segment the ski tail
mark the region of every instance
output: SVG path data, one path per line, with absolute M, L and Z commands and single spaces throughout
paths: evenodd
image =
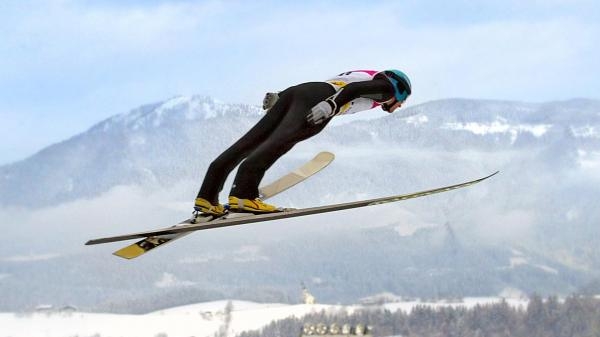
M 263 187 L 259 188 L 260 198 L 265 200 L 283 192 L 301 182 L 325 168 L 333 161 L 335 157 L 333 153 L 329 152 L 321 152 L 314 157 L 314 158 L 295 170 L 285 175 L 273 182 Z

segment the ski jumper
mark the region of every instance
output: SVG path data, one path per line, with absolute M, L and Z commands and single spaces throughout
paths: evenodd
M 334 99 L 339 109 L 338 114 L 349 114 L 378 107 L 380 103 L 393 97 L 394 90 L 389 81 L 382 79 L 372 79 L 378 71 L 370 70 L 359 70 L 342 73 L 324 82 L 309 82 L 290 87 L 279 93 L 279 98 L 275 104 L 258 123 L 210 164 L 197 197 L 203 198 L 214 204 L 218 204 L 218 196 L 230 172 L 240 163 L 230 194 L 241 199 L 253 199 L 259 196 L 258 187 L 265 173 L 277 159 L 292 149 L 294 145 L 319 133 L 327 125 L 331 118 L 316 126 L 307 122 L 306 118 L 312 107 L 330 97 Z

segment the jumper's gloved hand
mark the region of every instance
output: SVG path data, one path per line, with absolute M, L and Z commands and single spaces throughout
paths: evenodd
M 333 99 L 328 99 L 321 102 L 314 106 L 311 110 L 307 117 L 307 121 L 312 125 L 322 124 L 325 120 L 333 116 L 337 109 L 337 105 Z
M 279 98 L 278 92 L 267 92 L 263 100 L 263 110 L 268 110 L 275 105 L 275 104 Z

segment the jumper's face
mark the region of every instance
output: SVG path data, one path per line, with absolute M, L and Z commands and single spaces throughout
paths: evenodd
M 389 113 L 393 113 L 394 111 L 402 106 L 403 102 L 404 101 L 397 101 L 394 96 L 392 98 L 384 102 L 388 107 L 389 105 L 388 111 Z

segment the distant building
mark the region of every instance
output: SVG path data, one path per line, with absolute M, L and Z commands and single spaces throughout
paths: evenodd
M 337 337 L 362 336 L 365 337 L 373 337 L 372 332 L 373 328 L 371 326 L 360 324 L 353 326 L 349 324 L 343 324 L 333 323 L 328 326 L 325 323 L 311 324 L 308 323 L 303 326 L 300 337 L 318 336 Z
M 55 311 L 55 309 L 53 305 L 47 304 L 43 304 L 35 307 L 34 311 L 38 313 L 51 313 Z
M 382 305 L 386 303 L 395 303 L 402 302 L 404 299 L 400 296 L 398 296 L 392 293 L 385 292 L 383 293 L 377 294 L 367 297 L 361 298 L 359 301 L 360 304 L 367 305 Z
M 77 308 L 75 306 L 69 305 L 68 305 L 61 307 L 59 310 L 60 313 L 64 313 L 69 314 L 76 312 L 77 312 Z
M 60 308 L 50 304 L 42 304 L 35 307 L 34 312 L 39 313 L 54 314 L 58 313 L 63 314 L 71 314 L 75 312 L 77 312 L 78 309 L 74 306 L 70 305 L 66 305 Z
M 304 304 L 315 304 L 316 302 L 316 301 L 315 297 L 311 294 L 309 292 L 304 283 L 301 284 L 302 288 L 302 299 Z

